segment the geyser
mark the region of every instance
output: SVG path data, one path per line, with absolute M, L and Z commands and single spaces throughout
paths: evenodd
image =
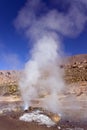
M 34 47 L 32 51 L 31 58 L 26 64 L 25 67 L 24 71 L 24 75 L 20 81 L 20 88 L 24 102 L 25 109 L 29 109 L 28 108 L 31 104 L 31 100 L 39 97 L 40 94 L 49 93 L 49 96 L 45 98 L 44 99 L 42 104 L 43 106 L 41 107 L 44 107 L 49 110 L 54 112 L 58 112 L 58 95 L 64 86 L 64 84 L 62 76 L 62 71 L 60 68 L 61 59 L 60 48 L 59 43 L 57 43 L 57 38 L 52 35 L 51 34 L 46 36 L 45 36 L 38 40 Z
M 53 6 L 52 5 L 52 1 L 50 0 L 49 5 L 49 7 L 46 1 L 40 0 L 31 0 L 33 1 L 28 0 L 25 5 L 19 12 L 17 19 L 15 21 L 15 25 L 18 29 L 22 29 L 22 30 L 29 40 L 31 44 L 32 43 L 33 43 L 31 52 L 29 60 L 25 65 L 24 72 L 19 83 L 19 85 L 22 96 L 24 103 L 24 108 L 27 109 L 31 104 L 31 100 L 40 97 L 40 94 L 45 93 L 46 93 L 50 96 L 47 96 L 43 99 L 42 106 L 43 107 L 52 112 L 57 113 L 60 111 L 60 102 L 58 99 L 58 95 L 64 87 L 65 86 L 63 78 L 63 71 L 60 67 L 60 65 L 62 61 L 61 38 L 59 37 L 67 36 L 74 37 L 78 35 L 83 31 L 85 24 L 87 21 L 87 17 L 86 13 L 87 9 L 87 5 L 85 1 L 81 0 L 72 0 L 74 1 L 68 0 L 60 2 L 58 2 L 62 0 L 56 0 L 56 6 L 55 4 L 55 0 Z M 60 7 L 62 9 L 59 9 L 59 5 Z

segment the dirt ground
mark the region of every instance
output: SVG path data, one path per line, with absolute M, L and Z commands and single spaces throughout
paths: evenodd
M 17 118 L 16 120 L 14 116 L 14 118 L 12 117 L 4 116 L 0 116 L 0 130 L 44 130 L 49 129 L 49 128 L 45 127 L 47 126 L 42 126 L 38 125 L 35 123 L 28 123 L 21 121 L 20 122 Z M 52 130 L 56 130 L 58 128 L 56 127 L 52 127 L 54 128 L 50 128 Z
M 64 112 L 67 116 L 67 118 L 65 119 L 61 119 L 59 123 L 56 125 L 52 127 L 48 127 L 44 125 L 40 125 L 34 122 L 30 123 L 28 122 L 20 121 L 19 118 L 22 114 L 23 116 L 24 111 L 22 110 L 20 106 L 21 106 L 22 102 L 21 103 L 20 98 L 12 96 L 13 97 L 4 97 L 0 98 L 1 99 L 0 102 L 0 130 L 87 130 L 87 120 L 79 120 L 82 115 L 84 114 L 86 119 L 86 105 L 87 107 L 86 96 L 85 99 L 83 95 L 83 99 L 82 101 L 82 97 L 76 98 L 81 104 L 80 109 L 77 108 L 76 112 L 75 110 L 74 112 L 72 108 L 72 110 L 67 107 L 68 103 L 71 103 L 69 102 L 65 102 L 65 98 L 69 98 L 68 97 L 64 97 L 61 99 L 63 103 L 62 110 L 64 109 L 65 110 Z M 75 100 L 70 104 L 68 105 L 74 106 L 72 105 L 71 104 L 76 102 L 75 101 Z M 70 118 L 72 114 L 72 121 Z
M 66 130 L 87 130 L 87 122 L 84 123 L 80 122 L 78 123 L 74 122 L 70 122 L 66 120 L 67 121 L 62 121 L 57 125 L 53 127 L 48 128 L 44 125 L 39 125 L 36 123 L 31 123 L 27 122 L 19 121 L 15 115 L 14 113 L 13 115 L 7 116 L 6 115 L 0 116 L 0 130 L 59 130 L 57 129 Z

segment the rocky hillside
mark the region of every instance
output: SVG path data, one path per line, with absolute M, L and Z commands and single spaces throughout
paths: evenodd
M 19 71 L 11 71 L 7 70 L 9 71 L 2 70 L 1 72 L 0 70 L 0 95 L 6 95 L 16 93 L 17 95 L 18 91 L 18 82 L 21 72 Z
M 70 64 L 72 65 L 76 63 L 79 64 L 86 62 L 87 62 L 87 54 L 79 54 L 81 55 L 76 55 L 69 57 L 68 58 L 69 65 Z
M 75 56 L 69 57 L 66 64 L 64 65 L 65 73 L 65 81 L 69 83 L 77 82 L 82 81 L 87 81 L 87 55 L 77 55 Z
M 60 67 L 65 69 L 65 73 L 64 78 L 66 83 L 68 84 L 72 84 L 75 83 L 73 84 L 80 82 L 86 82 L 83 84 L 86 84 L 87 82 L 87 55 L 78 55 L 70 57 L 69 57 L 65 64 L 61 65 L 62 66 Z M 0 71 L 0 95 L 5 95 L 18 93 L 19 95 L 18 90 L 18 81 L 22 72 L 18 71 Z

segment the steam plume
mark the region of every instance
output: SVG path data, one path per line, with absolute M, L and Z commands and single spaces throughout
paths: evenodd
M 28 0 L 23 8 L 20 10 L 16 20 L 15 21 L 15 25 L 17 29 L 21 29 L 30 41 L 31 40 L 33 44 L 33 48 L 31 52 L 31 59 L 26 63 L 24 71 L 24 75 L 21 79 L 19 84 L 26 110 L 31 104 L 31 100 L 34 98 L 38 97 L 40 92 L 46 92 L 46 91 L 50 93 L 50 97 L 45 99 L 43 103 L 43 107 L 45 104 L 45 107 L 51 111 L 56 112 L 58 112 L 59 104 L 58 105 L 57 95 L 63 88 L 64 87 L 63 74 L 62 70 L 60 68 L 61 61 L 61 57 L 62 53 L 60 44 L 61 44 L 60 36 L 67 36 L 74 37 L 78 35 L 82 32 L 87 21 L 87 17 L 85 12 L 87 8 L 87 4 L 84 0 L 84 2 L 81 0 L 73 0 L 73 2 L 70 1 L 72 0 L 66 0 L 66 2 L 62 0 L 62 4 L 64 4 L 68 8 L 64 10 L 59 12 L 58 7 L 54 8 L 55 6 L 51 8 L 51 5 L 47 6 L 47 3 L 45 3 L 41 0 L 34 0 L 30 1 Z M 52 103 L 50 102 L 54 102 L 54 107 L 52 107 Z M 45 73 L 46 71 L 47 75 L 46 77 Z M 60 3 L 55 2 L 58 4 Z M 85 5 L 85 10 L 84 8 Z

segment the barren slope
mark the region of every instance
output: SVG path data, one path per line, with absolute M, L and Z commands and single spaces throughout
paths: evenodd
M 78 89 L 80 88 L 79 92 L 82 91 L 87 91 L 87 54 L 84 55 L 85 54 L 79 55 L 78 55 L 70 57 L 68 57 L 68 61 L 67 59 L 65 64 L 60 67 L 65 69 L 65 73 L 64 77 L 66 84 L 68 84 L 75 87 L 71 87 L 73 88 L 73 91 L 77 91 L 76 88 Z M 11 70 L 5 71 L 1 70 L 0 73 L 0 95 L 16 94 L 18 93 L 18 81 L 20 77 L 20 76 L 22 73 L 22 71 L 18 71 L 14 70 L 15 71 L 9 71 Z

